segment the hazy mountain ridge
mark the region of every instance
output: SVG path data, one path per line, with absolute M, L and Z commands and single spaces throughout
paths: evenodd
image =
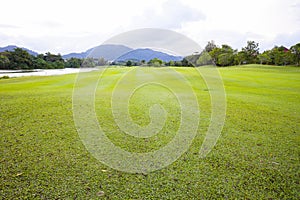
M 119 57 L 128 52 L 134 50 L 126 46 L 122 45 L 104 44 L 106 45 L 100 45 L 93 48 L 87 50 L 87 51 L 80 53 L 72 53 L 64 55 L 63 56 L 64 59 L 68 59 L 72 57 L 79 58 L 83 58 L 90 57 L 100 59 L 98 58 L 102 57 L 106 60 L 110 61 L 114 60 Z
M 136 49 L 129 52 L 123 55 L 116 59 L 116 61 L 120 61 L 135 60 L 144 60 L 147 62 L 151 60 L 152 59 L 157 58 L 165 62 L 168 62 L 172 60 L 175 61 L 179 61 L 183 59 L 183 57 L 179 56 L 169 55 L 169 54 L 158 51 L 153 50 L 148 48 L 144 49 Z
M 95 58 L 96 59 L 103 58 L 108 61 L 118 61 L 137 60 L 139 61 L 144 60 L 147 62 L 153 58 L 157 58 L 165 62 L 174 61 L 180 61 L 184 57 L 171 55 L 163 52 L 153 50 L 149 48 L 141 49 L 133 49 L 129 47 L 123 45 L 107 44 L 104 45 L 100 45 L 80 53 L 75 52 L 63 55 L 62 56 L 64 59 L 77 58 L 83 59 L 89 57 Z M 4 47 L 0 47 L 0 52 L 9 51 L 13 51 L 18 46 L 12 45 Z M 19 47 L 25 50 L 30 54 L 35 56 L 39 54 L 27 48 Z
M 20 48 L 26 51 L 30 54 L 34 56 L 38 55 L 38 53 L 29 49 L 23 47 L 19 47 L 15 45 L 9 45 L 5 47 L 0 47 L 0 52 L 8 51 L 12 51 L 16 48 Z

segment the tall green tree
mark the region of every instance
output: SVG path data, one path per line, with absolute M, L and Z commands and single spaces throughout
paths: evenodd
M 163 61 L 157 58 L 155 58 L 151 59 L 148 63 L 149 65 L 154 66 L 162 66 L 163 65 Z
M 198 67 L 199 66 L 208 65 L 212 65 L 213 63 L 212 59 L 208 52 L 207 51 L 203 51 L 200 55 L 200 56 L 196 63 Z
M 33 57 L 33 65 L 34 69 L 49 69 L 50 67 L 50 63 L 46 62 L 45 60 L 38 56 L 37 57 Z
M 236 52 L 234 55 L 234 62 L 236 65 L 240 65 L 244 63 L 246 59 L 246 56 L 244 52 L 242 51 L 238 51 L 240 52 Z
M 84 60 L 82 63 L 82 67 L 87 68 L 92 68 L 96 66 L 94 59 L 90 57 L 89 57 L 85 59 Z
M 272 60 L 270 56 L 270 51 L 264 51 L 263 53 L 258 55 L 258 59 L 261 65 L 262 64 L 271 64 L 272 62 Z
M 167 65 L 170 66 L 175 66 L 175 62 L 172 60 L 170 61 L 169 61 Z
M 133 61 L 129 60 L 126 62 L 126 66 L 130 67 L 131 65 L 132 67 L 132 62 Z
M 193 63 L 190 62 L 187 58 L 183 58 L 182 61 L 179 61 L 178 64 L 181 63 L 181 66 L 190 67 L 194 67 Z
M 10 63 L 10 69 L 33 69 L 32 60 L 32 56 L 26 51 L 21 48 L 15 48 L 13 52 L 12 50 L 8 55 L 7 53 Z
M 300 43 L 296 43 L 298 44 L 292 46 L 290 49 L 291 53 L 294 54 L 294 63 L 299 66 L 300 64 Z
M 217 64 L 218 60 L 218 57 L 221 53 L 222 55 L 222 49 L 218 47 L 214 48 L 211 52 L 209 52 L 210 57 L 211 56 L 213 63 Z
M 217 47 L 212 50 L 209 54 L 211 56 L 212 60 L 216 65 L 221 66 L 226 66 L 233 65 L 234 63 L 234 56 L 235 52 L 232 48 L 232 47 L 226 44 L 224 44 L 220 47 L 222 48 Z
M 73 58 L 68 59 L 65 63 L 65 67 L 68 68 L 80 68 L 82 64 L 83 60 L 82 62 L 82 59 L 71 57 Z
M 7 56 L 0 54 L 0 69 L 9 69 L 9 66 L 10 62 Z
M 64 68 L 65 65 L 64 60 L 60 54 L 53 54 L 49 52 L 48 52 L 44 55 L 44 59 L 47 63 L 48 61 L 49 68 L 54 69 L 59 69 Z
M 247 41 L 247 46 L 242 48 L 243 53 L 244 51 L 245 57 L 245 61 L 249 64 L 257 63 L 258 60 L 257 57 L 259 54 L 259 44 L 254 41 Z
M 294 64 L 295 61 L 294 56 L 290 50 L 283 46 L 277 47 L 276 45 L 272 50 L 271 49 L 269 53 L 271 60 L 272 58 L 272 64 L 279 65 L 287 65 Z
M 215 48 L 217 47 L 217 46 L 213 40 L 212 40 L 210 41 L 209 41 L 205 47 L 205 49 L 204 50 L 209 53 L 210 52 Z
M 233 65 L 234 58 L 233 53 L 223 53 L 218 56 L 218 60 L 217 64 L 220 66 L 228 66 Z
M 60 54 L 53 54 L 49 52 L 47 52 L 44 56 L 44 60 L 48 62 L 55 62 L 57 61 L 64 62 L 64 60 Z

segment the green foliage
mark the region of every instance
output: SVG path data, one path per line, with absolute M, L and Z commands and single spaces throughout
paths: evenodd
M 170 62 L 169 60 L 168 66 L 175 66 L 175 62 L 171 60 Z
M 217 47 L 217 46 L 213 40 L 211 41 L 209 41 L 207 45 L 206 45 L 204 50 L 209 53 L 210 52 L 215 48 Z
M 196 52 L 192 55 L 187 56 L 184 58 L 190 62 L 188 63 L 194 64 L 192 65 L 197 65 L 197 61 L 199 60 L 200 56 L 202 53 L 198 54 L 200 53 Z
M 234 64 L 234 54 L 235 52 L 229 45 L 223 44 L 221 48 L 217 47 L 212 50 L 209 54 L 211 57 L 214 63 L 219 66 L 229 66 Z
M 0 69 L 8 69 L 10 62 L 10 61 L 7 56 L 3 55 L 0 53 Z
M 242 47 L 242 51 L 243 51 L 245 56 L 245 60 L 247 64 L 252 64 L 257 63 L 257 57 L 259 54 L 259 44 L 254 41 L 247 41 L 247 46 L 243 48 Z
M 234 62 L 237 66 L 238 65 L 244 64 L 242 63 L 246 60 L 246 56 L 244 52 L 242 51 L 237 52 L 234 56 Z
M 8 52 L 6 52 L 6 54 L 9 60 L 9 69 L 33 69 L 32 60 L 32 58 L 30 54 L 26 51 L 20 48 L 15 48 L 14 51 Z
M 9 79 L 11 77 L 7 76 L 4 76 L 0 77 L 0 79 Z
M 277 47 L 276 45 L 273 49 L 265 51 L 261 55 L 259 52 L 259 44 L 254 41 L 248 41 L 246 46 L 241 51 L 233 50 L 230 46 L 226 45 L 222 45 L 222 47 L 214 47 L 209 53 L 214 63 L 218 66 L 226 66 L 235 65 L 260 63 L 261 64 L 284 65 L 299 65 L 300 55 L 300 43 L 293 46 L 289 49 L 283 46 Z
M 83 61 L 82 60 L 82 59 L 75 58 L 72 58 L 68 59 L 65 63 L 65 67 L 68 68 L 80 68 Z
M 57 54 L 52 54 L 49 52 L 44 55 L 44 59 L 45 61 L 54 63 L 58 61 L 58 62 L 62 62 L 64 61 L 61 55 L 60 54 L 56 55 Z
M 184 58 L 183 59 L 181 62 L 182 66 L 187 67 L 194 67 L 193 63 L 191 63 L 188 59 Z
M 162 66 L 163 65 L 163 61 L 157 58 L 155 58 L 151 59 L 148 63 L 149 66 L 157 66 L 155 67 Z
M 208 52 L 207 51 L 203 51 L 199 57 L 196 63 L 197 66 L 210 65 L 212 65 L 213 64 L 212 59 Z
M 272 60 L 270 57 L 270 52 L 268 51 L 267 51 L 263 52 L 263 53 L 258 55 L 258 58 L 260 62 L 260 64 L 271 64 Z
M 35 58 L 33 58 L 33 65 L 35 69 L 46 69 L 50 68 L 50 63 L 45 61 L 43 58 L 37 57 Z
M 210 50 L 209 54 L 211 57 L 214 63 L 218 63 L 218 57 L 222 52 L 221 48 L 218 47 L 214 48 L 211 52 Z
M 289 50 L 285 47 L 281 46 L 279 47 L 275 46 L 271 51 L 270 49 L 269 55 L 272 61 L 272 64 L 279 65 L 288 65 L 293 64 L 295 60 L 294 56 L 291 52 L 290 50 Z
M 229 66 L 233 64 L 234 58 L 233 53 L 231 52 L 227 52 L 229 53 L 223 53 L 218 56 L 218 60 L 217 64 L 220 66 Z
M 64 61 L 56 61 L 51 63 L 54 69 L 63 69 L 64 67 Z
M 291 53 L 294 54 L 294 63 L 298 65 L 299 67 L 300 63 L 300 43 L 295 44 L 297 45 L 293 45 L 290 49 Z
M 96 66 L 94 59 L 90 57 L 89 57 L 85 59 L 84 60 L 82 63 L 82 67 L 85 68 L 92 68 Z
M 0 69 L 61 69 L 65 67 L 75 68 L 79 68 L 81 66 L 82 60 L 82 59 L 73 58 L 69 59 L 66 63 L 60 54 L 56 55 L 49 52 L 44 55 L 45 54 L 40 54 L 36 56 L 32 56 L 26 51 L 20 48 L 17 48 L 10 52 L 8 51 L 0 53 Z
M 102 66 L 107 65 L 108 62 L 102 57 L 101 56 L 98 60 L 97 64 L 98 66 Z
M 132 66 L 132 62 L 133 61 L 129 60 L 126 62 L 126 66 L 130 66 L 128 67 Z
M 176 61 L 174 62 L 176 67 L 178 67 L 183 66 L 182 61 Z

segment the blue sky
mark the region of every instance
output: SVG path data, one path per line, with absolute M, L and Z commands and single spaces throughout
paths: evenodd
M 100 44 L 113 36 L 129 30 L 144 28 L 161 28 L 173 30 L 188 36 L 203 47 L 208 41 L 213 40 L 219 45 L 226 43 L 238 50 L 245 45 L 247 40 L 254 40 L 259 42 L 261 50 L 271 48 L 275 45 L 284 45 L 288 47 L 300 41 L 300 0 L 218 0 L 144 0 L 88 0 L 82 1 L 70 0 L 54 0 L 50 1 L 34 0 L 11 0 L 1 2 L 0 23 L 0 46 L 5 46 L 11 44 L 26 47 L 41 53 L 49 52 L 58 53 L 80 52 Z

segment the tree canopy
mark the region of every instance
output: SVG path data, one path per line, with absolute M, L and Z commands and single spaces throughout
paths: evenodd
M 20 48 L 16 48 L 12 51 L 0 52 L 0 69 L 20 70 L 43 69 L 54 69 L 69 68 L 90 67 L 95 67 L 97 62 L 97 61 L 92 58 L 81 59 L 77 58 L 72 58 L 64 60 L 60 54 L 53 54 L 49 52 L 45 54 L 39 54 L 36 56 L 30 55 L 27 51 Z M 98 63 L 104 63 L 103 59 L 99 59 Z
M 270 50 L 267 50 L 259 54 L 259 44 L 254 41 L 247 41 L 246 46 L 241 49 L 241 51 L 236 50 L 232 49 L 229 45 L 224 44 L 220 46 L 216 46 L 212 49 L 206 48 L 212 46 L 210 41 L 208 43 L 204 51 L 209 54 L 214 64 L 218 66 L 225 66 L 247 64 L 257 64 L 255 63 L 274 65 L 299 65 L 300 59 L 300 43 L 294 45 L 289 48 L 282 46 L 276 46 Z M 197 60 L 197 65 L 201 64 L 199 59 L 199 63 Z M 209 49 L 209 52 L 205 50 Z M 200 55 L 204 53 L 202 52 Z

